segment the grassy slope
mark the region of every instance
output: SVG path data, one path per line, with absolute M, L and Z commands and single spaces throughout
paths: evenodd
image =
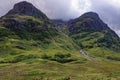
M 10 64 L 11 63 L 4 64 L 0 64 L 0 74 L 1 80 L 13 80 L 11 79 L 20 80 L 69 80 L 68 78 L 70 78 L 70 80 L 116 80 L 119 79 L 120 73 L 120 67 L 119 69 L 120 64 L 119 62 L 109 61 L 93 62 L 89 61 L 85 62 L 76 62 L 61 64 L 53 61 L 38 59 L 29 59 L 18 63 Z
M 89 54 L 95 57 L 96 57 L 96 61 L 91 61 L 87 59 L 79 53 L 79 47 L 74 43 L 72 39 L 65 34 L 61 32 L 59 32 L 57 36 L 53 37 L 54 36 L 50 35 L 50 39 L 44 38 L 45 42 L 33 38 L 34 35 L 29 37 L 31 39 L 21 39 L 21 36 L 12 31 L 5 28 L 6 27 L 0 26 L 0 53 L 0 79 L 3 80 L 52 80 L 96 80 L 119 79 L 120 75 L 120 70 L 119 66 L 120 66 L 119 58 L 120 54 L 116 52 L 108 50 L 97 47 L 97 45 L 93 43 L 97 40 L 93 39 L 90 39 L 92 38 L 88 36 L 79 40 L 78 41 L 78 45 L 81 41 L 83 45 L 84 44 L 85 49 Z M 29 18 L 36 22 L 39 22 L 39 20 L 33 18 L 33 17 L 24 16 L 19 16 L 19 19 L 17 17 L 16 20 L 24 21 L 23 20 L 23 18 Z M 92 34 L 92 36 L 97 34 L 100 36 L 96 38 L 104 37 L 103 36 L 103 34 L 95 33 Z M 90 48 L 89 44 L 94 44 L 92 47 L 96 47 L 96 48 Z M 45 43 L 49 41 L 49 44 Z M 74 35 L 73 37 L 77 36 L 78 35 Z M 40 22 L 41 24 L 44 22 Z M 22 37 L 26 37 L 24 36 L 22 36 Z M 87 33 L 82 33 L 85 34 Z M 82 34 L 77 34 L 80 35 Z M 60 54 L 62 55 L 57 55 Z
M 61 37 L 60 35 L 56 37 L 53 39 L 51 44 L 42 46 L 43 45 L 35 45 L 38 42 L 31 40 L 32 41 L 13 39 L 7 39 L 6 42 L 0 42 L 5 46 L 4 44 L 6 43 L 7 48 L 4 49 L 6 50 L 0 50 L 5 52 L 1 54 L 0 62 L 1 60 L 0 68 L 0 72 L 1 76 L 0 76 L 2 80 L 9 80 L 13 79 L 20 80 L 43 80 L 69 80 L 69 76 L 71 80 L 91 80 L 96 79 L 94 80 L 101 79 L 99 80 L 105 79 L 103 80 L 112 79 L 110 80 L 119 78 L 120 74 L 120 67 L 119 69 L 120 64 L 119 61 L 112 61 L 114 60 L 109 61 L 105 59 L 101 59 L 97 58 L 99 60 L 95 61 L 90 61 L 86 59 L 75 49 L 71 43 L 73 43 L 73 41 L 66 36 L 62 36 L 66 34 L 61 34 Z M 53 57 L 56 53 L 60 53 L 65 54 L 69 53 L 72 54 L 72 59 L 77 58 L 77 59 L 78 60 L 67 63 L 61 63 L 54 61 L 49 60 L 47 59 L 43 59 L 41 58 L 43 54 L 46 54 Z M 99 51 L 101 52 L 99 48 L 95 50 L 96 49 L 89 49 L 88 52 L 92 55 L 100 57 L 102 57 L 95 53 L 97 53 L 97 51 Z M 30 56 L 31 53 L 32 57 L 23 57 L 22 59 L 22 61 L 20 57 L 22 57 L 21 55 L 28 56 Z M 120 56 L 119 54 L 116 54 L 117 57 Z M 18 58 L 18 62 L 13 62 L 17 60 Z M 109 51 L 108 49 L 108 54 L 110 55 Z M 17 49 L 16 47 L 13 47 L 17 45 Z M 112 53 L 111 51 L 111 55 L 113 56 Z M 20 46 L 22 47 L 18 47 L 18 45 Z M 7 54 L 5 54 L 6 52 L 7 50 Z M 33 45 L 34 44 L 34 46 L 30 46 Z M 1 46 L 3 47 L 2 44 Z M 102 53 L 101 55 L 103 55 Z M 19 61 L 19 57 L 20 59 Z M 20 44 L 17 44 L 18 43 Z M 105 53 L 106 55 L 106 52 Z M 115 54 L 114 55 L 115 57 Z

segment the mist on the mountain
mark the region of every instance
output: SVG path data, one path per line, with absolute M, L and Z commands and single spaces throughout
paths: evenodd
M 50 19 L 60 19 L 67 20 L 76 18 L 83 14 L 83 13 L 91 11 L 96 12 L 97 12 L 104 21 L 115 31 L 116 31 L 119 36 L 120 36 L 120 25 L 119 21 L 120 17 L 120 8 L 119 4 L 120 6 L 120 1 L 116 0 L 110 0 L 112 1 L 106 0 L 25 0 L 31 2 L 33 4 L 39 9 L 45 13 Z M 22 1 L 24 0 L 10 0 L 8 1 L 4 0 L 0 0 L 0 16 L 2 16 L 7 13 L 11 8 L 12 10 L 13 5 L 18 2 Z

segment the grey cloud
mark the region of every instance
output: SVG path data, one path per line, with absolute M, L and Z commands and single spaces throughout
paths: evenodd
M 71 1 L 73 0 L 39 0 L 39 4 L 35 4 L 37 7 L 45 13 L 46 13 L 47 16 L 52 19 L 60 19 L 67 20 L 75 18 L 79 16 L 79 15 L 78 11 L 77 11 L 72 8 Z M 35 2 L 37 3 L 38 1 L 38 0 Z
M 78 0 L 25 0 L 30 2 L 43 12 L 50 18 L 53 19 L 60 19 L 67 20 L 75 18 L 79 16 L 83 13 L 81 10 L 81 12 L 77 10 L 74 10 L 74 8 L 72 8 L 71 1 L 80 1 Z M 0 11 L 0 16 L 2 16 L 3 15 L 11 9 L 12 9 L 13 5 L 18 2 L 22 1 L 24 0 L 11 0 L 7 1 L 3 0 L 0 0 L 1 4 L 0 2 L 0 8 L 1 6 Z
M 65 1 L 59 0 L 47 0 L 43 1 L 44 5 L 40 6 L 42 7 L 42 11 L 43 11 L 47 14 L 49 18 L 55 19 L 59 19 L 59 18 L 63 19 L 67 19 L 71 17 L 72 15 L 72 17 L 76 14 L 71 13 L 70 8 L 70 0 L 63 0 Z M 43 0 L 41 0 L 41 1 L 42 1 Z
M 99 0 L 95 1 L 97 0 L 92 0 L 92 5 L 91 10 L 95 11 L 95 12 L 99 13 L 100 17 L 109 25 L 109 27 L 115 31 L 116 31 L 116 32 L 120 37 L 120 13 L 119 9 L 120 11 L 120 6 L 115 6 L 118 4 L 112 4 L 107 0 Z
M 119 4 L 111 4 L 110 2 L 114 1 L 113 0 L 109 1 L 111 0 L 25 0 L 30 2 L 34 5 L 48 16 L 49 18 L 54 19 L 60 19 L 67 20 L 79 17 L 82 14 L 86 12 L 93 11 L 98 13 L 102 19 L 103 20 L 108 24 L 111 28 L 112 29 L 120 36 L 120 13 L 119 9 L 120 11 L 120 6 L 116 6 Z M 0 16 L 4 15 L 5 14 L 11 9 L 12 9 L 13 5 L 18 2 L 23 1 L 21 0 L 0 0 Z M 79 4 L 74 4 L 74 6 L 72 5 L 75 1 Z M 86 5 L 91 4 L 91 6 L 88 6 Z
M 6 14 L 10 9 L 12 9 L 15 3 L 22 1 L 23 0 L 8 0 L 10 1 L 4 0 L 0 0 L 0 16 L 2 16 Z

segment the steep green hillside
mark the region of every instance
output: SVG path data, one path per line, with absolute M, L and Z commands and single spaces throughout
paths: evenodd
M 66 61 L 70 62 L 76 60 L 69 57 L 72 57 L 73 52 L 76 52 L 79 47 L 75 44 L 71 38 L 70 38 L 65 34 L 61 32 L 57 31 L 57 30 L 50 20 L 45 16 L 43 17 L 39 17 L 45 15 L 42 12 L 38 11 L 37 10 L 35 7 L 32 7 L 31 11 L 33 11 L 33 15 L 30 15 L 29 17 L 29 10 L 25 12 L 27 12 L 28 13 L 23 13 L 23 11 L 22 11 L 18 13 L 14 10 L 16 10 L 16 8 L 24 10 L 25 9 L 20 8 L 22 4 L 22 7 L 30 7 L 33 5 L 31 4 L 26 2 L 22 2 L 17 4 L 16 4 L 12 10 L 6 15 L 1 18 L 0 21 L 0 42 L 1 43 L 0 48 L 1 57 L 2 57 L 0 61 L 1 63 L 18 62 L 22 61 L 22 59 L 24 60 L 34 58 L 41 58 L 43 55 L 43 58 L 49 56 L 51 61 L 52 60 L 56 61 L 56 59 L 54 59 L 54 56 L 59 53 L 64 56 L 64 54 L 67 55 L 71 55 L 67 58 L 71 58 L 69 59 L 65 58 L 65 63 Z M 37 15 L 38 17 L 34 16 L 34 11 L 37 11 L 39 15 Z M 27 3 L 26 4 L 28 5 L 24 5 L 23 4 Z M 21 58 L 19 60 L 19 57 L 23 57 Z M 11 14 L 14 13 L 15 13 L 16 12 L 16 14 Z
M 111 53 L 120 53 L 120 39 L 115 32 L 110 29 L 99 17 L 96 13 L 90 12 L 84 14 L 78 18 L 74 20 L 69 21 L 68 24 L 68 28 L 70 32 L 70 35 L 69 35 L 73 40 L 74 38 L 74 42 L 80 46 L 82 50 L 83 49 L 87 51 L 89 52 L 87 53 L 91 53 L 97 55 L 102 56 L 102 57 L 106 55 L 104 54 Z
M 4 16 L 0 18 L 0 80 L 119 80 L 120 76 L 120 41 L 119 37 L 101 20 L 100 19 L 96 13 L 87 13 L 76 19 L 72 20 L 67 23 L 62 22 L 58 26 L 57 21 L 54 25 L 52 21 L 53 20 L 48 19 L 46 15 L 36 8 L 30 3 L 29 3 L 25 1 L 15 4 L 14 8 L 11 10 Z

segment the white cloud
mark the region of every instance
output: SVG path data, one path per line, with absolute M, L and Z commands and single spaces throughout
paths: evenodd
M 90 0 L 71 0 L 71 9 L 77 12 L 78 15 L 76 16 L 79 16 L 84 13 L 90 11 L 91 7 L 91 3 Z

